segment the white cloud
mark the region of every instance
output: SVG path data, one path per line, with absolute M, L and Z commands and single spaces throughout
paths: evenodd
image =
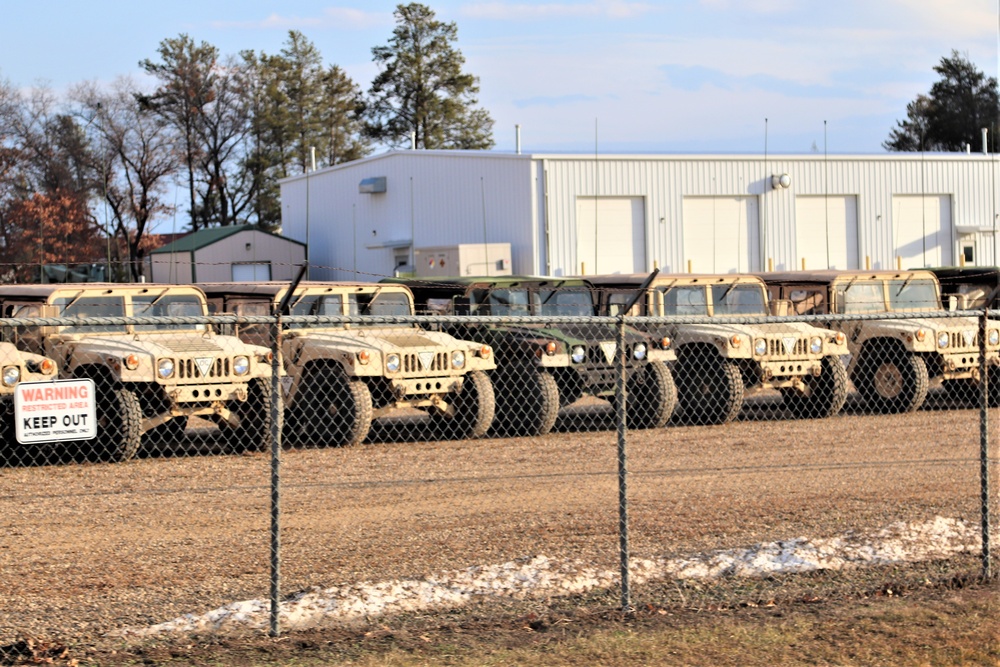
M 624 19 L 633 18 L 654 11 L 654 6 L 644 2 L 627 2 L 623 0 L 593 0 L 585 3 L 518 3 L 496 2 L 478 3 L 465 6 L 460 10 L 461 15 L 473 18 L 501 20 L 533 20 L 555 18 L 605 18 Z
M 212 28 L 273 29 L 281 30 L 314 28 L 331 29 L 358 29 L 393 24 L 395 20 L 391 12 L 371 12 L 345 7 L 329 7 L 317 16 L 303 16 L 272 14 L 260 20 L 242 21 L 216 21 L 211 23 Z

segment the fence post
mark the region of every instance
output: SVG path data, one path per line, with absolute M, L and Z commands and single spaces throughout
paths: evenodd
M 988 423 L 989 411 L 989 369 L 986 358 L 986 349 L 988 330 L 988 306 L 985 306 L 979 320 L 979 333 L 980 407 L 980 467 L 981 501 L 982 577 L 986 580 L 992 579 L 993 575 L 991 552 L 990 488 L 989 481 L 989 427 Z
M 270 571 L 270 624 L 269 635 L 276 638 L 279 634 L 281 545 L 280 540 L 280 472 L 282 445 L 282 406 L 283 398 L 280 374 L 282 368 L 281 349 L 281 311 L 277 310 L 271 325 L 272 358 L 271 363 L 272 372 L 271 381 L 272 394 L 269 408 L 271 420 L 271 501 L 270 550 L 271 556 Z
M 617 376 L 615 394 L 615 417 L 617 433 L 618 481 L 619 503 L 619 539 L 621 586 L 621 607 L 623 613 L 628 614 L 632 612 L 630 584 L 629 525 L 628 512 L 626 442 L 627 427 L 626 420 L 626 377 L 627 355 L 625 335 L 625 312 L 619 315 L 616 337 L 617 361 Z

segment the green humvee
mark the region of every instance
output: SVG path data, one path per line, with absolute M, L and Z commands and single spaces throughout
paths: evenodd
M 493 376 L 497 391 L 497 433 L 501 435 L 540 435 L 551 431 L 561 410 L 585 396 L 612 399 L 616 390 L 616 328 L 605 323 L 551 323 L 545 317 L 596 315 L 592 285 L 585 280 L 541 277 L 506 276 L 500 277 L 467 277 L 422 281 L 418 279 L 388 279 L 409 285 L 416 297 L 418 309 L 429 314 L 530 317 L 538 323 L 473 322 L 449 325 L 452 333 L 488 344 L 495 350 L 498 366 Z M 675 358 L 669 342 L 630 328 L 626 331 L 628 412 L 627 423 L 633 428 L 652 428 L 666 425 L 676 405 L 676 387 L 666 362 Z

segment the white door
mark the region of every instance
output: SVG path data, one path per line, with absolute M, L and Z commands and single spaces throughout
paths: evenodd
M 239 282 L 243 283 L 259 281 L 266 281 L 271 279 L 271 267 L 268 261 L 263 263 L 250 263 L 232 264 L 232 278 L 233 282 Z
M 950 197 L 946 195 L 895 195 L 893 199 L 892 223 L 895 254 L 903 268 L 911 268 L 953 265 L 952 238 L 952 227 Z M 891 266 L 895 267 L 897 260 L 894 258 Z
M 642 197 L 610 198 L 578 197 L 576 207 L 577 269 L 579 273 L 594 274 L 635 273 L 646 271 L 644 207 Z
M 757 199 L 753 197 L 685 197 L 683 203 L 684 263 L 685 271 L 690 264 L 691 271 L 697 273 L 722 273 L 760 271 L 760 231 Z
M 795 200 L 795 213 L 797 260 L 795 268 L 801 268 L 804 261 L 806 270 L 829 269 L 859 269 L 857 201 L 855 196 L 798 196 Z

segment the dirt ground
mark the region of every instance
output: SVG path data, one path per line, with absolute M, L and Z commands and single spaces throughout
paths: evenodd
M 619 555 L 617 437 L 600 415 L 588 406 L 563 419 L 557 432 L 538 438 L 426 441 L 411 424 L 393 424 L 361 447 L 285 451 L 280 464 L 281 588 L 283 596 L 313 586 L 414 577 L 541 554 L 616 569 Z M 193 455 L 150 456 L 118 465 L 62 465 L 0 469 L 0 600 L 0 647 L 26 641 L 107 650 L 122 643 L 107 633 L 166 621 L 186 613 L 200 614 L 233 601 L 269 597 L 272 462 L 268 454 Z M 816 537 L 877 530 L 895 521 L 920 521 L 940 516 L 979 523 L 979 412 L 949 409 L 934 402 L 919 414 L 873 416 L 848 413 L 830 420 L 784 420 L 765 403 L 746 411 L 741 421 L 723 426 L 669 428 L 628 433 L 627 460 L 631 552 L 637 558 L 688 554 L 801 536 Z M 634 592 L 651 609 L 691 594 L 668 585 L 649 585 Z M 978 568 L 974 557 L 914 575 L 927 582 L 967 576 Z M 862 574 L 837 577 L 837 595 L 866 595 L 881 584 Z M 748 594 L 744 584 L 730 582 L 698 604 L 743 605 Z M 587 609 L 614 609 L 614 590 L 607 599 L 587 601 Z M 778 579 L 762 597 L 779 597 L 791 585 Z M 507 610 L 498 602 L 497 618 L 520 618 L 524 609 Z M 263 631 L 254 630 L 246 637 L 259 641 Z

